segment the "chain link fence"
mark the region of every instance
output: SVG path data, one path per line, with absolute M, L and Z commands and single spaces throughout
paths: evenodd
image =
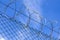
M 33 10 L 31 10 L 24 5 L 22 1 L 18 0 L 7 0 L 9 1 L 6 0 L 4 1 L 0 1 L 0 40 L 59 40 L 60 39 L 59 35 L 60 35 L 59 29 L 60 27 L 55 27 L 56 24 L 54 23 L 58 23 L 56 21 L 52 21 L 45 18 L 39 15 L 39 13 Z M 20 2 L 21 2 L 21 3 L 20 4 Z M 20 6 L 19 7 L 19 5 L 20 5 Z M 31 11 L 33 12 L 30 12 Z

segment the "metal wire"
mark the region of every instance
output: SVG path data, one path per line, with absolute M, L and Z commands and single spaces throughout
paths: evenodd
M 0 26 L 1 24 L 0 29 L 0 36 L 1 36 L 5 39 L 3 40 L 60 40 L 58 38 L 53 36 L 53 31 L 54 33 L 55 31 L 54 35 L 56 32 L 58 36 L 59 34 L 60 36 L 60 32 L 55 30 L 54 31 L 54 27 L 53 22 L 52 23 L 49 19 L 48 22 L 50 23 L 50 27 L 44 24 L 42 20 L 46 19 L 40 16 L 39 17 L 41 20 L 41 22 L 36 21 L 38 20 L 33 19 L 31 15 L 34 14 L 40 14 L 36 12 L 37 11 L 32 10 L 34 12 L 30 14 L 29 10 L 31 9 L 28 8 L 24 5 L 29 14 L 29 16 L 28 16 L 24 13 L 23 12 L 23 11 L 16 10 L 16 5 L 17 1 L 16 3 L 17 0 L 12 0 L 7 4 L 6 4 L 0 1 L 0 5 L 1 4 L 5 6 L 4 11 L 5 12 L 1 11 L 0 12 Z M 29 18 L 27 19 L 27 23 L 25 24 L 20 21 L 19 22 L 14 18 L 19 15 L 20 14 L 24 16 L 25 17 Z M 35 28 L 30 27 L 30 24 L 31 20 L 39 24 L 41 30 L 33 29 Z M 9 8 L 13 10 L 14 11 L 14 15 L 11 19 L 7 14 L 4 13 L 8 10 L 6 9 L 10 9 Z M 50 34 L 46 34 L 43 29 L 46 28 L 50 30 Z M 15 3 L 15 8 L 12 8 L 10 5 L 12 4 Z M 17 14 L 18 12 L 19 14 L 17 15 Z M 47 31 L 46 29 L 47 33 L 49 32 Z M 36 27 L 37 27 L 37 26 L 36 25 Z M 0 39 L 1 39 L 2 38 L 0 38 Z M 17 13 L 16 13 L 16 12 L 17 12 Z

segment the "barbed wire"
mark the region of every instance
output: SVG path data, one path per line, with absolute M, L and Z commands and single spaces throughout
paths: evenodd
M 26 15 L 22 13 L 24 11 L 20 11 L 16 10 L 16 0 L 12 0 L 14 1 L 9 2 L 9 4 L 4 4 L 4 3 L 0 1 L 0 4 L 4 5 L 5 6 L 6 6 L 3 13 L 2 11 L 0 11 L 0 13 L 1 13 L 3 14 L 0 14 L 1 15 L 4 17 L 3 15 L 6 15 L 4 13 L 5 13 L 8 8 L 8 7 L 13 10 L 16 11 L 13 13 L 15 13 L 13 17 L 12 18 L 14 22 L 15 20 L 16 24 L 17 22 L 19 26 L 20 22 L 24 27 L 25 28 L 27 28 L 27 26 L 29 30 L 30 29 L 31 31 L 31 29 L 35 30 L 37 33 L 39 38 L 40 34 L 41 35 L 47 40 L 48 37 L 50 40 L 58 40 L 58 39 L 53 37 L 52 34 L 53 36 L 53 32 L 54 32 L 60 35 L 60 33 L 58 31 L 54 30 L 54 26 L 53 28 L 54 24 L 53 26 L 54 23 L 49 20 L 48 21 L 50 22 L 51 28 L 46 25 L 42 22 L 38 22 L 38 21 L 32 18 L 31 19 L 31 15 L 34 13 L 35 14 L 40 14 L 35 11 L 33 10 L 32 9 L 33 13 L 30 14 L 29 9 L 30 11 L 30 9 L 25 6 L 25 7 L 27 10 L 29 14 L 29 16 Z M 23 23 L 19 21 L 19 23 L 15 18 L 14 20 L 15 16 L 19 16 L 17 15 L 21 14 L 27 17 L 28 17 L 26 25 Z M 41 25 L 40 27 L 42 27 L 40 29 L 42 30 L 33 29 L 34 28 L 30 27 L 29 26 L 31 20 L 32 20 L 37 23 Z M 44 27 L 47 27 L 50 31 L 51 29 L 50 34 L 51 35 L 46 34 L 43 32 L 42 32 Z M 15 9 L 9 6 L 14 3 L 15 1 Z M 44 19 L 46 19 L 40 16 L 38 17 L 42 20 L 41 21 Z M 8 19 L 12 21 L 10 18 L 11 17 L 6 16 L 9 17 L 7 19 L 8 21 Z M 16 14 L 17 11 L 17 13 L 18 13 L 20 14 Z M 5 16 L 5 18 L 6 18 L 6 17 Z M 41 40 L 42 40 L 42 39 L 41 38 Z

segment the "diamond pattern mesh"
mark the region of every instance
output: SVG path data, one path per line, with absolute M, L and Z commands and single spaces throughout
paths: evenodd
M 43 18 L 41 19 L 43 20 L 39 19 L 40 21 L 37 21 L 37 18 L 34 17 L 41 17 L 39 16 L 40 15 L 34 11 L 32 9 L 33 12 L 32 13 L 28 11 L 31 11 L 29 9 L 27 10 L 26 6 L 23 4 L 23 0 L 3 0 L 5 1 L 1 0 L 0 1 L 0 40 L 59 40 L 60 38 L 57 37 L 60 35 L 60 33 L 58 29 L 60 27 L 55 27 L 52 23 L 47 20 L 48 21 L 46 25 L 45 26 L 45 21 L 44 23 L 45 19 Z M 36 15 L 38 14 L 38 16 L 36 16 L 34 16 L 35 13 L 37 14 Z M 20 6 L 19 7 L 19 5 L 20 5 Z M 20 20 L 19 21 L 19 19 L 20 19 Z

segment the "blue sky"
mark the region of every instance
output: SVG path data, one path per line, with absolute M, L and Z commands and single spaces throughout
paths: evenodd
M 60 15 L 60 0 L 48 0 L 44 2 L 43 5 L 43 15 L 47 17 L 47 16 L 51 19 L 55 20 L 60 21 L 60 17 L 59 19 Z
M 43 21 L 45 20 L 45 17 L 47 21 L 46 22 L 48 23 L 47 26 L 51 26 L 50 25 L 48 22 L 48 20 L 52 20 L 54 22 L 54 26 L 57 32 L 58 30 L 56 29 L 60 27 L 60 0 L 17 0 L 16 3 L 16 10 L 21 11 L 23 12 L 21 12 L 22 14 L 21 14 L 18 12 L 16 12 L 17 17 L 16 15 L 15 18 L 17 21 L 20 21 L 25 24 L 27 23 L 28 17 L 24 16 L 25 15 L 30 16 L 29 15 L 29 11 L 31 15 L 32 14 L 31 18 L 32 18 L 37 21 L 40 22 L 42 22 L 40 20 L 42 19 L 38 17 L 40 16 L 44 18 Z M 13 17 L 15 13 L 15 9 L 14 11 L 15 7 L 15 2 L 10 5 L 9 5 L 10 6 L 6 8 L 6 6 L 4 4 L 8 5 L 10 2 L 12 2 L 12 0 L 10 1 L 11 0 L 3 0 L 5 1 L 0 0 L 0 11 L 4 12 L 4 13 L 10 17 Z M 40 26 L 42 26 L 40 24 L 32 20 L 31 19 L 30 26 L 39 30 L 40 30 Z M 48 34 L 49 30 L 47 27 L 46 30 L 44 28 L 43 32 L 44 30 L 48 35 L 49 33 Z M 33 10 L 37 12 L 39 14 L 35 14 L 33 11 Z M 54 34 L 54 36 L 56 35 L 58 34 Z M 3 4 L 1 4 L 2 1 Z M 12 7 L 13 9 L 14 10 L 11 9 Z M 27 10 L 28 8 L 29 10 L 30 11 Z M 55 23 L 56 20 L 57 23 Z M 23 13 L 24 15 L 22 15 Z M 11 7 L 11 8 L 10 9 L 10 7 Z M 18 15 L 17 16 L 17 14 L 18 14 Z

